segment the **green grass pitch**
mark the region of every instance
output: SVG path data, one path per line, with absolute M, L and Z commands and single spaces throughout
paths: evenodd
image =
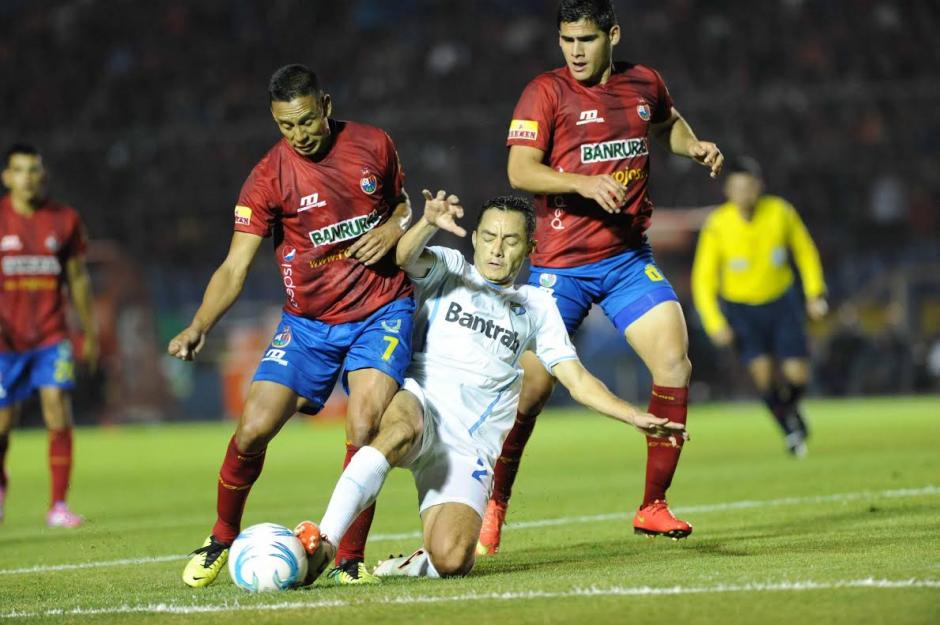
M 0 527 L 0 625 L 7 623 L 384 623 L 862 623 L 940 623 L 940 398 L 934 397 L 810 401 L 806 406 L 813 432 L 809 456 L 801 462 L 788 457 L 770 419 L 757 403 L 696 405 L 690 414 L 690 441 L 669 497 L 675 512 L 695 525 L 692 537 L 680 542 L 634 536 L 629 520 L 641 494 L 645 453 L 641 435 L 612 421 L 580 411 L 545 413 L 524 458 L 499 556 L 480 561 L 470 577 L 453 580 L 395 579 L 370 588 L 317 586 L 299 591 L 250 595 L 234 587 L 225 571 L 214 586 L 196 592 L 180 582 L 185 553 L 202 543 L 213 522 L 216 475 L 232 424 L 169 425 L 78 430 L 71 505 L 89 518 L 78 530 L 50 530 L 43 527 L 48 487 L 43 431 L 16 431 L 8 459 L 11 480 L 6 519 Z M 344 436 L 340 425 L 297 422 L 286 427 L 269 449 L 265 471 L 248 502 L 245 524 L 270 521 L 291 526 L 303 518 L 319 519 L 340 471 Z M 416 499 L 409 472 L 394 471 L 381 497 L 367 554 L 370 560 L 419 547 Z

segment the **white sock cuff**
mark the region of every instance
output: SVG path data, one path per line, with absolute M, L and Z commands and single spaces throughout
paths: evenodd
M 377 497 L 391 468 L 383 453 L 374 447 L 364 446 L 355 454 L 339 478 L 326 511 L 320 523 L 320 529 L 333 545 L 337 545 L 360 511 L 369 506 Z
M 387 473 L 391 467 L 383 453 L 374 447 L 366 445 L 360 448 L 350 461 L 351 466 L 354 462 L 363 466 L 363 468 L 368 468 L 375 472 Z

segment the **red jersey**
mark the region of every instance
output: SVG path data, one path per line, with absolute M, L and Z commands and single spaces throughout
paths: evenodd
M 643 65 L 616 63 L 606 84 L 587 86 L 574 79 L 566 66 L 541 74 L 528 84 L 514 110 L 506 145 L 532 146 L 545 152 L 544 163 L 558 171 L 588 175 L 609 174 L 626 187 L 626 202 L 620 214 L 609 214 L 595 202 L 575 194 L 535 195 L 537 248 L 530 257 L 533 265 L 559 268 L 577 266 L 602 260 L 640 243 L 650 222 L 652 206 L 647 189 L 649 170 L 649 125 L 666 121 L 671 116 L 672 100 L 662 79 L 656 71 Z
M 357 123 L 330 120 L 333 142 L 326 156 L 316 162 L 295 152 L 285 138 L 279 141 L 256 165 L 242 187 L 235 211 L 235 230 L 266 237 L 274 235 L 275 252 L 286 294 L 285 311 L 333 324 L 362 320 L 381 307 L 412 292 L 411 285 L 395 263 L 393 251 L 370 268 L 347 256 L 349 247 L 363 234 L 387 221 L 402 195 L 403 174 L 392 139 L 379 128 Z
M 83 255 L 86 245 L 84 230 L 77 212 L 71 207 L 48 200 L 30 216 L 24 216 L 14 211 L 10 196 L 0 197 L 0 352 L 20 352 L 50 346 L 67 338 L 64 287 L 66 280 L 66 266 L 69 259 Z

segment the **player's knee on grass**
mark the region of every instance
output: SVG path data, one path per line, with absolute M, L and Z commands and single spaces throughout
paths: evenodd
M 458 536 L 454 534 L 443 534 L 433 538 L 430 545 L 426 547 L 432 564 L 441 577 L 465 576 L 473 569 L 475 558 L 476 536 Z
M 482 522 L 478 512 L 467 504 L 452 502 L 448 502 L 427 510 L 423 519 L 425 528 L 425 547 L 428 552 L 431 562 L 441 577 L 466 576 L 474 566 L 476 546 Z

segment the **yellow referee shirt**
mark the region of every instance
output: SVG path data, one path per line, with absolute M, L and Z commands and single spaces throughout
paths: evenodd
M 812 299 L 823 295 L 826 289 L 817 249 L 794 207 L 780 197 L 766 195 L 759 198 L 750 220 L 745 219 L 737 205 L 726 201 L 709 215 L 700 234 L 692 270 L 692 286 L 694 303 L 706 331 L 711 335 L 727 327 L 727 322 L 719 307 L 718 297 L 731 302 L 755 305 L 767 303 L 778 298 L 792 285 L 794 278 L 789 261 L 790 253 L 800 273 L 806 298 Z

